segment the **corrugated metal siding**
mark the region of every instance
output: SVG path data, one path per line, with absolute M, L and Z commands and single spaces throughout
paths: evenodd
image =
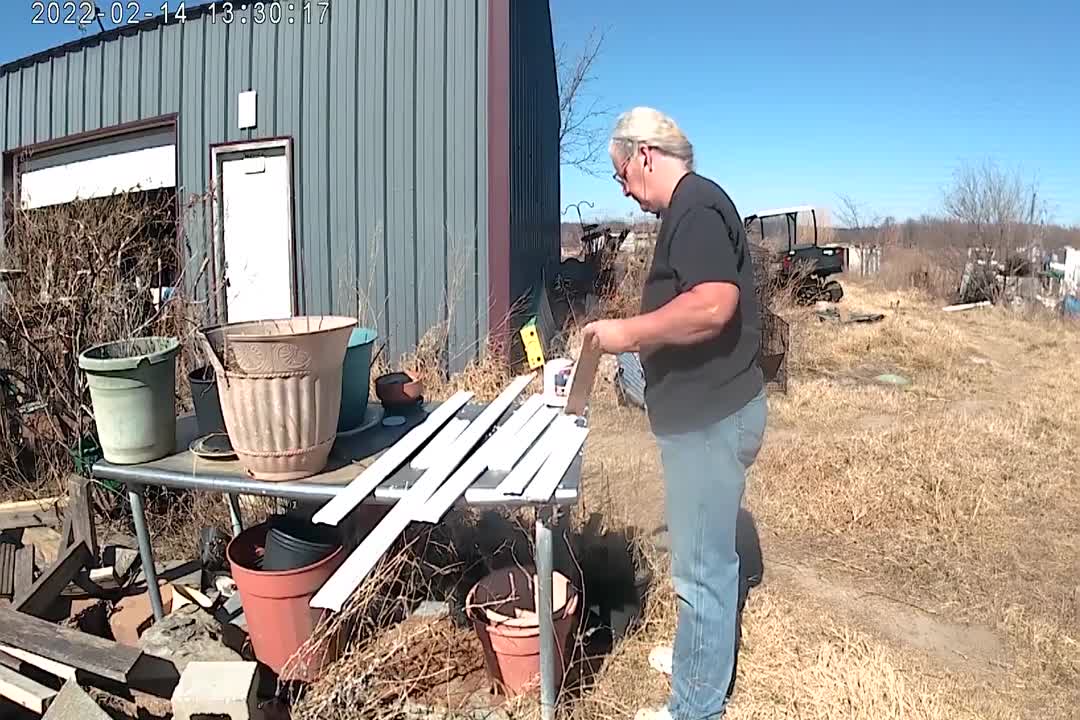
M 187 24 L 149 24 L 91 39 L 56 56 L 0 73 L 0 149 L 6 150 L 177 112 L 179 143 L 178 181 L 186 194 L 203 194 L 210 180 L 210 145 L 290 135 L 294 150 L 295 230 L 299 259 L 300 311 L 360 314 L 364 321 L 378 326 L 389 360 L 411 350 L 430 327 L 448 321 L 452 367 L 461 367 L 481 344 L 488 326 L 486 83 L 487 0 L 367 0 L 334 3 L 327 23 L 320 24 L 315 9 L 312 23 L 255 24 L 251 7 L 229 25 L 189 11 Z M 184 231 L 196 271 L 206 256 L 206 213 L 195 207 L 186 213 Z M 258 128 L 237 129 L 237 94 L 246 88 L 258 91 Z M 203 277 L 198 290 L 208 296 L 210 277 Z
M 516 302 L 540 282 L 542 269 L 559 257 L 560 227 L 559 201 L 560 191 L 558 136 L 559 129 L 558 88 L 550 12 L 547 0 L 520 1 L 510 2 L 511 45 L 510 165 L 511 169 L 510 226 L 511 303 Z

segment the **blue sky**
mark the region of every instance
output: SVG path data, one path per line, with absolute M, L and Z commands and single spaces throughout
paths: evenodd
M 695 145 L 699 171 L 725 185 L 744 214 L 767 207 L 802 203 L 835 208 L 838 194 L 847 194 L 875 214 L 902 218 L 940 211 L 942 191 L 958 163 L 989 158 L 1037 179 L 1054 221 L 1080 226 L 1080 54 L 1076 49 L 1080 4 L 1071 0 L 1015 2 L 960 0 L 857 3 L 849 0 L 727 2 L 690 0 L 666 3 L 605 0 L 550 0 L 557 42 L 575 51 L 594 27 L 607 31 L 590 92 L 615 112 L 640 104 L 662 108 L 681 124 Z M 80 37 L 72 26 L 31 25 L 31 0 L 15 0 L 0 8 L 0 63 Z M 567 168 L 562 173 L 563 205 L 585 199 L 593 203 L 597 214 L 623 216 L 636 212 L 636 205 L 621 196 L 606 167 L 598 179 Z M 142 0 L 146 8 L 161 6 L 157 0 Z
M 840 192 L 880 214 L 902 218 L 940 211 L 942 191 L 960 161 L 988 158 L 1037 178 L 1054 220 L 1080 226 L 1080 53 L 1075 49 L 1080 25 L 1080 4 L 1072 0 L 1015 2 L 956 0 L 858 3 L 848 0 L 725 2 L 690 0 L 666 3 L 604 0 L 550 0 L 557 41 L 577 49 L 594 26 L 607 30 L 592 92 L 617 112 L 636 105 L 652 105 L 672 115 L 694 142 L 699 171 L 726 186 L 741 212 L 802 203 L 835 208 Z M 599 179 L 564 167 L 562 178 L 563 205 L 587 198 L 599 212 L 623 215 L 638 211 L 633 201 L 622 198 L 607 166 Z

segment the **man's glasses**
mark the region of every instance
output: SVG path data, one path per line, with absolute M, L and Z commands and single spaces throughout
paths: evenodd
M 613 179 L 621 185 L 625 186 L 625 179 L 624 175 L 627 168 L 629 164 L 631 158 L 627 157 L 618 171 L 613 173 Z

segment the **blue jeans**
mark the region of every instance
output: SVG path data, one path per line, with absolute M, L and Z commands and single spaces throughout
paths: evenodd
M 731 416 L 699 430 L 677 434 L 657 434 L 665 478 L 667 522 L 671 541 L 673 581 L 678 601 L 678 619 L 674 646 L 671 697 L 667 708 L 675 720 L 709 720 L 723 716 L 734 667 L 739 584 L 739 560 L 736 551 L 736 521 L 744 492 L 746 472 L 756 458 L 762 444 L 767 418 L 767 401 L 764 391 Z

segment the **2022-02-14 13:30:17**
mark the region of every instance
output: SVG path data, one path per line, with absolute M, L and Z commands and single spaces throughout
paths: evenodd
M 131 25 L 160 16 L 167 23 L 185 23 L 189 18 L 189 9 L 186 2 L 165 1 L 158 4 L 153 0 L 110 0 L 106 2 L 94 2 L 90 0 L 34 0 L 30 6 L 32 24 L 75 25 L 85 26 L 107 20 L 116 26 Z M 241 25 L 315 23 L 325 23 L 329 16 L 331 0 L 292 0 L 263 2 L 253 0 L 249 2 L 214 2 L 197 8 L 200 15 L 209 15 L 211 23 L 237 24 Z

